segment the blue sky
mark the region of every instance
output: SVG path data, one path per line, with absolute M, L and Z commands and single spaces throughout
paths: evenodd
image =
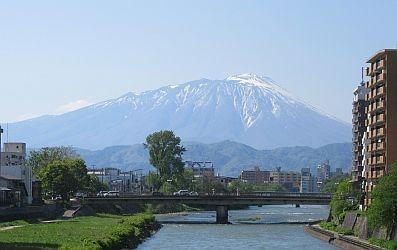
M 328 113 L 348 122 L 350 121 L 352 91 L 360 79 L 360 70 L 366 59 L 379 49 L 397 47 L 397 1 L 241 1 L 169 1 L 0 1 L 0 113 L 0 122 L 9 122 L 46 114 L 59 114 L 92 103 L 119 96 L 129 91 L 140 91 L 202 78 L 223 79 L 228 76 L 245 72 L 268 76 L 293 93 Z

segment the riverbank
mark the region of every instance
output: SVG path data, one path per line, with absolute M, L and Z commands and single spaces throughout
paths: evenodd
M 100 214 L 95 216 L 79 217 L 68 220 L 46 223 L 29 224 L 3 231 L 0 234 L 0 249 L 46 249 L 50 248 L 63 249 L 121 249 L 126 248 L 131 249 L 135 248 L 145 239 L 149 237 L 161 227 L 152 214 L 139 214 L 128 216 L 124 216 Z
M 373 245 L 368 242 L 358 238 L 359 237 L 343 235 L 332 231 L 321 228 L 319 224 L 312 224 L 314 225 L 309 225 L 305 227 L 305 232 L 306 232 L 315 237 L 343 249 L 356 250 L 368 249 L 371 250 L 382 250 L 383 248 Z

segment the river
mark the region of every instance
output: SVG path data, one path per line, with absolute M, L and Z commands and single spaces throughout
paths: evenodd
M 223 249 L 243 249 L 247 250 L 256 249 L 338 249 L 328 243 L 315 238 L 304 232 L 304 225 L 300 224 L 284 224 L 286 223 L 307 222 L 327 218 L 329 209 L 327 206 L 301 206 L 299 209 L 289 205 L 285 206 L 272 206 L 254 207 L 244 210 L 233 210 L 229 211 L 229 220 L 232 224 L 227 225 L 207 224 L 200 224 L 204 222 L 214 223 L 215 219 L 215 212 L 210 211 L 182 213 L 180 214 L 158 215 L 155 217 L 161 222 L 163 222 L 163 227 L 152 237 L 143 243 L 138 248 L 139 250 L 166 249 L 210 249 L 214 250 Z

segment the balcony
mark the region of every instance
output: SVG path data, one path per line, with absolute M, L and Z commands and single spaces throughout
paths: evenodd
M 377 128 L 376 135 L 376 136 L 380 137 L 378 136 L 384 136 L 385 134 L 385 129 L 386 128 L 382 127 L 378 129 Z
M 385 79 L 385 73 L 380 73 L 382 74 L 376 75 L 375 80 L 376 82 L 374 83 L 378 84 L 384 81 Z
M 373 90 L 372 97 L 377 97 L 381 95 L 384 95 L 385 94 L 384 87 L 384 86 L 381 87 Z
M 385 143 L 383 142 L 378 143 L 374 144 L 376 145 L 376 150 L 384 150 L 385 148 Z
M 376 117 L 376 122 L 378 123 L 385 122 L 385 115 L 383 114 L 381 114 Z
M 376 164 L 384 164 L 385 162 L 385 157 L 383 156 L 379 156 L 377 157 L 376 158 Z
M 375 66 L 375 70 L 379 71 L 380 70 L 384 68 L 385 64 L 385 60 L 383 59 L 378 61 L 377 61 L 374 66 Z

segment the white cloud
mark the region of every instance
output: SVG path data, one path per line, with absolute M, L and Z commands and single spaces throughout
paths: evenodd
M 91 103 L 86 100 L 78 100 L 60 106 L 55 110 L 55 114 L 57 114 L 57 115 L 73 111 L 90 105 L 93 103 Z

